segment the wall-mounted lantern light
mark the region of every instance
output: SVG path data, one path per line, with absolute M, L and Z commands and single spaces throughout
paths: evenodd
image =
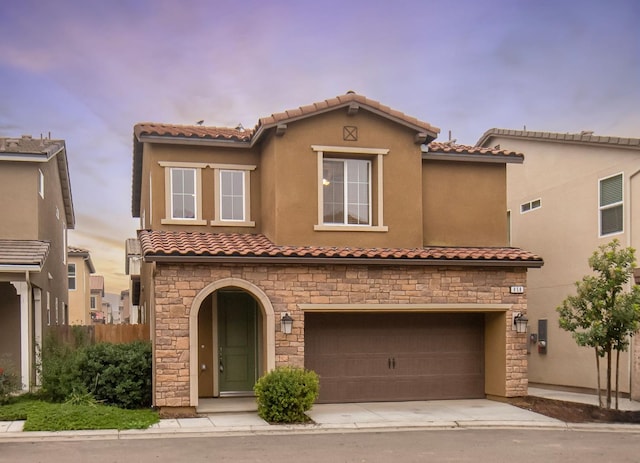
M 282 316 L 281 321 L 281 331 L 285 334 L 291 334 L 292 331 L 293 319 L 288 313 L 286 313 Z
M 518 312 L 513 314 L 513 329 L 518 333 L 526 333 L 527 329 L 528 319 L 525 315 L 520 312 Z

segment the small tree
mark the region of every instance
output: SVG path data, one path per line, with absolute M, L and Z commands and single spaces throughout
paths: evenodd
M 599 405 L 603 406 L 601 394 L 600 375 L 600 358 L 607 357 L 606 385 L 607 395 L 606 407 L 611 409 L 611 387 L 612 353 L 616 351 L 616 408 L 618 407 L 619 353 L 628 349 L 630 336 L 637 332 L 640 324 L 640 286 L 633 285 L 631 291 L 625 292 L 625 287 L 630 280 L 635 263 L 634 248 L 621 248 L 617 239 L 609 243 L 601 246 L 593 253 L 588 262 L 595 274 L 584 276 L 576 285 L 577 294 L 566 298 L 557 309 L 559 313 L 559 324 L 562 329 L 571 332 L 577 344 L 581 346 L 593 347 L 596 355 L 597 382 Z

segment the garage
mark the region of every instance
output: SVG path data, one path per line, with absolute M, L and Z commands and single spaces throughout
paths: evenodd
M 485 397 L 484 366 L 484 315 L 479 313 L 305 313 L 305 367 L 317 372 L 320 377 L 320 403 L 481 398 Z

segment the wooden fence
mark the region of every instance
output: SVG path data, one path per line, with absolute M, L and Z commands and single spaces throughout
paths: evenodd
M 91 344 L 102 342 L 115 343 L 127 343 L 139 340 L 150 340 L 150 328 L 148 324 L 142 324 L 126 325 L 122 324 L 114 325 L 104 324 L 106 325 L 96 325 L 84 326 L 74 325 L 54 326 L 48 327 L 48 332 L 54 336 L 59 340 L 69 343 L 75 343 L 79 336 L 86 340 Z

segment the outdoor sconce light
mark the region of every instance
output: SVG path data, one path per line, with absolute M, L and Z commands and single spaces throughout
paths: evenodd
M 281 331 L 285 334 L 291 334 L 292 330 L 293 318 L 287 313 L 286 313 L 282 316 L 281 321 Z
M 526 333 L 527 329 L 528 319 L 525 315 L 519 312 L 513 314 L 513 326 L 517 333 Z

